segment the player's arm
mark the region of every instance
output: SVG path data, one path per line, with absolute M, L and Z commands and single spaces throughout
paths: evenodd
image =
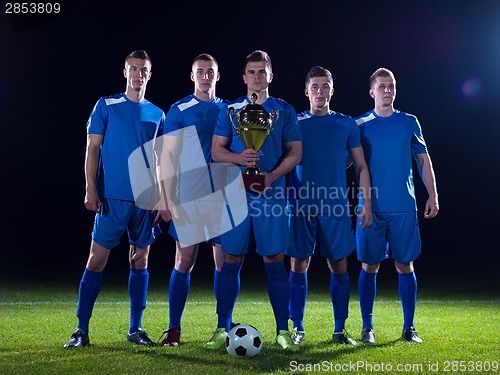
M 371 225 L 373 220 L 371 206 L 371 180 L 369 170 L 364 156 L 364 152 L 362 147 L 356 147 L 349 150 L 350 154 L 355 166 L 356 171 L 359 181 L 359 187 L 363 200 L 363 208 L 359 215 L 359 224 L 363 224 L 361 229 L 363 230 Z
M 428 153 L 423 153 L 421 154 L 415 154 L 416 161 L 419 165 L 419 169 L 421 172 L 421 176 L 424 184 L 427 190 L 429 197 L 426 203 L 424 211 L 424 218 L 429 219 L 434 218 L 438 214 L 439 208 L 438 197 L 436 181 L 431 159 Z
M 262 173 L 265 177 L 265 184 L 266 188 L 270 187 L 272 183 L 278 179 L 282 176 L 288 173 L 301 161 L 302 155 L 302 141 L 292 141 L 284 144 L 285 151 L 283 156 L 277 167 L 271 171 L 267 173 Z
M 230 163 L 239 165 L 244 166 L 251 166 L 255 164 L 259 159 L 258 154 L 255 150 L 251 149 L 247 149 L 240 153 L 234 153 L 229 149 L 230 145 L 230 138 L 218 135 L 214 135 L 212 139 L 212 157 L 215 162 L 222 163 Z
M 181 173 L 179 163 L 181 148 L 181 138 L 178 133 L 175 132 L 166 134 L 157 140 L 157 162 L 158 164 L 156 168 L 158 181 L 159 181 L 160 201 L 156 208 L 158 212 L 153 224 L 155 225 L 161 221 L 160 218 L 166 222 L 170 222 L 174 217 L 178 219 L 177 206 L 176 202 L 177 178 Z
M 84 203 L 86 208 L 91 211 L 98 212 L 100 207 L 100 201 L 98 196 L 96 187 L 97 173 L 100 155 L 100 147 L 102 143 L 103 136 L 99 134 L 87 134 L 87 142 L 85 158 L 85 178 L 86 182 Z

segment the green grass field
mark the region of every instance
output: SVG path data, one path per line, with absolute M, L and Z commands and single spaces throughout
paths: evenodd
M 377 344 L 371 346 L 360 344 L 352 348 L 331 344 L 332 324 L 332 310 L 326 283 L 311 285 L 305 320 L 307 337 L 299 353 L 285 353 L 275 344 L 274 319 L 267 297 L 265 285 L 246 276 L 234 313 L 234 321 L 255 325 L 260 331 L 264 341 L 262 352 L 254 359 L 233 359 L 223 349 L 215 352 L 203 350 L 202 345 L 210 336 L 216 325 L 215 303 L 210 280 L 200 281 L 193 280 L 190 294 L 183 318 L 182 344 L 179 348 L 167 347 L 144 348 L 127 343 L 125 339 L 128 328 L 128 298 L 125 279 L 119 282 L 104 282 L 91 322 L 91 346 L 79 349 L 62 349 L 62 345 L 68 340 L 77 323 L 75 315 L 78 281 L 67 282 L 62 286 L 57 283 L 32 283 L 0 282 L 0 374 L 224 374 L 229 372 L 237 374 L 333 373 L 346 374 L 500 374 L 500 300 L 498 296 L 498 284 L 471 285 L 425 285 L 420 287 L 416 318 L 417 331 L 425 341 L 422 345 L 400 342 L 402 323 L 401 306 L 395 285 L 379 286 L 374 315 Z M 144 328 L 153 340 L 159 339 L 168 321 L 167 280 L 156 281 L 152 278 L 147 307 L 143 321 Z M 347 329 L 353 338 L 359 339 L 361 326 L 358 297 L 354 283 Z

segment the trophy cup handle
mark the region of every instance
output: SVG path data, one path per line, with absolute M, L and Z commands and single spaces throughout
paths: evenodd
M 278 121 L 279 117 L 279 110 L 275 109 L 273 109 L 271 113 L 270 120 L 271 118 L 271 125 L 268 131 L 268 134 L 270 134 L 274 129 Z
M 238 135 L 240 133 L 239 129 L 236 125 L 235 127 L 235 117 L 238 117 L 237 116 L 235 112 L 236 112 L 234 107 L 230 107 L 229 109 L 228 107 L 228 115 L 230 122 L 232 126 Z M 238 119 L 236 118 L 236 123 L 238 123 Z

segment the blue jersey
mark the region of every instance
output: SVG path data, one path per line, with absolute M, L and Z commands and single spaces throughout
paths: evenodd
M 276 168 L 284 152 L 284 144 L 296 141 L 301 141 L 301 136 L 296 116 L 296 113 L 292 105 L 282 100 L 270 96 L 261 106 L 270 113 L 275 109 L 279 111 L 279 117 L 277 122 L 269 137 L 265 141 L 259 153 L 258 167 L 264 172 L 268 172 Z M 228 114 L 228 107 L 233 107 L 237 112 L 245 106 L 251 103 L 247 96 L 243 96 L 230 104 L 224 106 L 220 112 L 214 134 L 229 138 L 231 151 L 238 153 L 243 152 L 246 148 L 234 129 L 230 121 Z M 256 196 L 254 193 L 248 193 L 252 199 L 259 199 L 271 201 L 283 201 L 286 199 L 285 188 L 285 176 L 282 176 L 274 182 L 270 189 L 264 194 Z
M 128 160 L 131 153 L 156 137 L 164 123 L 165 116 L 162 110 L 145 99 L 139 103 L 129 100 L 124 93 L 100 98 L 96 104 L 87 123 L 87 134 L 98 134 L 104 136 L 101 148 L 100 164 L 97 179 L 98 192 L 100 197 L 134 201 L 134 197 L 130 180 Z
M 346 157 L 348 149 L 360 147 L 360 136 L 358 127 L 352 118 L 337 112 L 331 111 L 325 116 L 313 116 L 309 110 L 297 115 L 302 138 L 303 153 L 301 162 L 291 172 L 289 178 L 288 211 L 300 214 L 345 216 L 349 215 L 349 206 L 346 176 Z
M 372 190 L 372 212 L 401 212 L 417 210 L 414 187 L 412 164 L 412 154 L 420 154 L 427 153 L 427 149 L 418 120 L 415 116 L 397 110 L 389 117 L 380 117 L 372 110 L 355 119 L 359 126 L 362 145 L 364 149 L 366 160 L 371 174 Z
M 196 133 L 200 143 L 206 163 L 208 164 L 212 163 L 211 150 L 212 139 L 218 115 L 221 108 L 227 101 L 217 98 L 209 102 L 202 101 L 193 94 L 191 94 L 173 104 L 167 114 L 164 129 L 164 134 L 177 130 L 186 128 L 195 125 Z M 185 137 L 195 133 L 187 131 L 183 133 Z
M 219 112 L 226 100 L 216 98 L 209 102 L 202 101 L 193 94 L 191 94 L 173 104 L 167 113 L 164 130 L 164 134 L 174 132 L 182 129 L 182 134 L 179 151 L 177 169 L 175 173 L 177 178 L 176 189 L 176 195 L 179 202 L 184 203 L 207 196 L 213 192 L 208 166 L 213 162 L 211 151 L 212 139 Z

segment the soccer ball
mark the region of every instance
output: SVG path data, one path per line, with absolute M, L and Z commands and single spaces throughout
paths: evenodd
M 232 357 L 239 358 L 253 358 L 259 354 L 263 345 L 262 338 L 258 330 L 253 326 L 246 324 L 239 324 L 232 328 L 227 335 L 225 345 L 227 351 Z

